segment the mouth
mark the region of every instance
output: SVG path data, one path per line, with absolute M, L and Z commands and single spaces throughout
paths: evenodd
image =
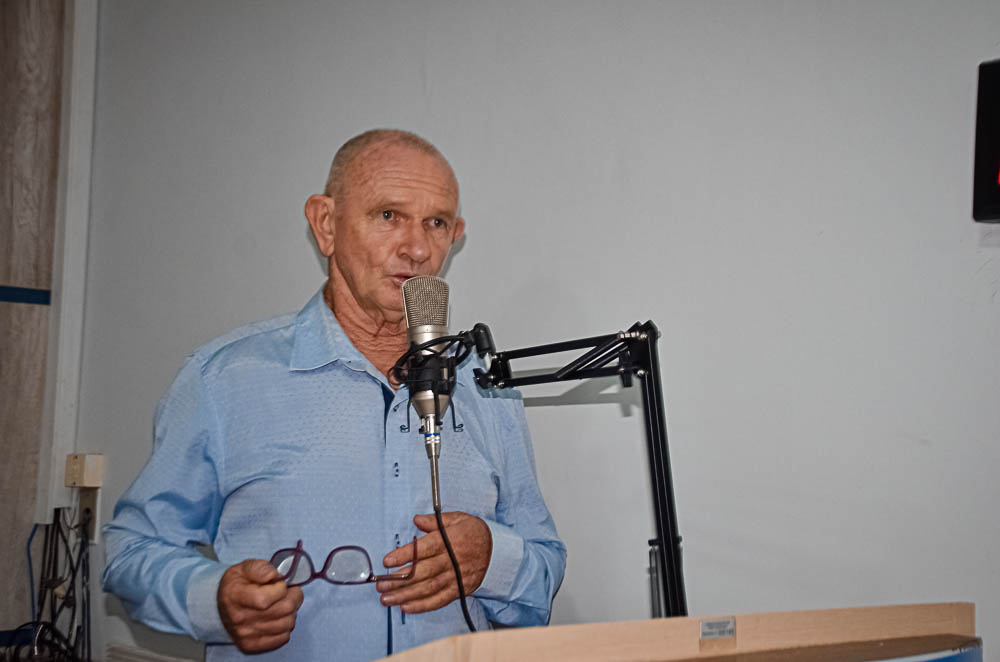
M 398 273 L 400 274 L 393 274 L 389 277 L 394 283 L 397 287 L 401 287 L 404 282 L 417 274 Z

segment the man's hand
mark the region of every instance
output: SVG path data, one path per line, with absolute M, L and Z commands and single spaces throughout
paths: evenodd
M 384 580 L 377 582 L 376 587 L 382 595 L 382 603 L 386 605 L 398 605 L 404 613 L 418 613 L 436 610 L 459 598 L 458 586 L 453 568 L 433 514 L 414 516 L 415 525 L 427 534 L 417 540 L 418 559 L 413 577 L 406 581 Z M 492 552 L 492 536 L 485 522 L 480 518 L 461 512 L 450 512 L 441 514 L 447 534 L 458 561 L 466 594 L 470 595 L 480 586 L 488 568 Z M 386 555 L 382 564 L 388 568 L 404 565 L 413 559 L 412 542 Z
M 276 649 L 288 642 L 296 620 L 296 613 L 303 600 L 302 590 L 298 587 L 288 588 L 276 569 L 266 561 L 259 559 L 251 559 L 229 567 L 221 579 L 217 594 L 218 609 L 223 624 L 239 650 L 245 653 L 258 653 Z

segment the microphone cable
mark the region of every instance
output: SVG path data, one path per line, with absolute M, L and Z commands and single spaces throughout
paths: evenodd
M 405 384 L 411 371 L 421 371 L 431 359 L 441 359 L 453 345 L 458 344 L 459 348 L 454 357 L 455 366 L 459 364 L 471 353 L 471 347 L 465 334 L 439 337 L 412 347 L 401 356 L 389 372 L 390 379 L 400 385 Z M 470 633 L 477 631 L 468 608 L 466 594 L 459 564 L 445 527 L 440 506 L 435 504 L 434 509 L 436 522 L 451 563 L 456 579 L 462 613 Z M 437 474 L 436 459 L 432 459 L 432 472 Z
M 461 609 L 468 628 L 471 633 L 477 631 L 472 620 L 466 601 L 466 595 L 458 561 L 446 532 L 440 508 L 435 508 L 435 515 L 440 533 L 451 562 L 456 578 Z

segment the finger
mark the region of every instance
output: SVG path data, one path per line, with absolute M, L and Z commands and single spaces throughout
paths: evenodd
M 238 614 L 238 623 L 230 631 L 234 642 L 252 642 L 262 637 L 270 637 L 289 633 L 295 626 L 296 618 L 294 614 L 278 618 L 262 618 L 258 612 L 245 611 Z
M 414 516 L 413 521 L 418 529 L 426 533 L 438 530 L 437 523 L 435 515 L 431 514 L 419 514 Z
M 279 619 L 296 614 L 301 602 L 297 600 L 293 594 L 289 591 L 287 595 L 272 605 L 267 609 L 259 613 L 258 618 L 263 620 L 272 619 Z
M 403 565 L 411 561 L 413 557 L 413 548 L 414 542 L 409 543 L 397 548 L 386 554 L 382 559 L 382 563 L 385 568 L 391 568 Z M 420 546 L 418 545 L 418 553 Z
M 435 532 L 421 537 L 416 540 L 417 560 L 430 558 L 443 552 L 444 548 L 440 535 Z M 413 541 L 386 554 L 382 561 L 384 567 L 389 568 L 397 567 L 412 562 L 414 556 Z
M 453 572 L 449 558 L 443 553 L 428 559 L 420 560 L 417 564 L 413 572 L 413 576 L 404 580 L 396 580 L 384 579 L 376 581 L 376 589 L 381 593 L 389 592 L 396 589 L 414 584 L 447 571 Z
M 409 601 L 399 605 L 400 610 L 407 614 L 423 613 L 439 609 L 458 599 L 458 595 L 457 586 L 451 585 L 429 596 Z
M 448 557 L 442 554 L 427 561 L 421 561 L 413 577 L 403 582 L 390 581 L 376 582 L 376 588 L 383 596 L 390 596 L 391 601 L 397 604 L 416 597 L 425 596 L 439 590 L 445 585 L 456 583 L 454 569 Z M 463 582 L 466 576 L 463 570 Z
M 418 596 L 428 595 L 432 590 L 439 590 L 446 585 L 454 586 L 457 595 L 457 584 L 454 567 L 448 555 L 442 554 L 430 559 L 419 563 L 413 577 L 405 582 L 397 582 L 387 581 L 376 584 L 376 588 L 383 596 L 392 596 L 388 598 L 395 604 L 400 604 Z M 459 563 L 463 587 L 468 595 L 479 588 L 486 574 L 486 566 L 481 567 L 476 564 Z
M 244 578 L 252 583 L 261 584 L 268 584 L 280 578 L 280 573 L 267 561 L 260 559 L 251 559 L 241 563 Z
M 264 612 L 287 595 L 289 590 L 283 581 L 276 581 L 269 584 L 245 584 L 238 589 L 235 595 L 235 603 L 240 606 Z
M 289 594 L 293 599 L 295 604 L 294 609 L 296 612 L 301 606 L 304 600 L 304 595 L 301 587 L 294 587 L 289 590 Z
M 282 634 L 257 638 L 244 645 L 247 647 L 240 646 L 240 650 L 246 653 L 258 653 L 271 651 L 281 647 L 289 641 L 290 637 L 290 632 Z
M 254 625 L 254 630 L 258 636 L 272 636 L 290 633 L 294 629 L 297 617 L 293 614 L 279 618 L 263 620 Z
M 425 599 L 451 587 L 453 588 L 456 596 L 458 595 L 456 582 L 453 574 L 449 575 L 442 573 L 413 584 L 382 594 L 381 599 L 382 604 L 389 606 L 406 604 L 418 600 Z
M 416 572 L 412 565 L 406 565 L 392 572 L 381 575 L 376 579 L 375 585 L 377 590 L 380 586 L 384 587 L 399 586 L 403 585 L 415 578 Z M 388 590 L 388 588 L 384 588 L 380 590 Z

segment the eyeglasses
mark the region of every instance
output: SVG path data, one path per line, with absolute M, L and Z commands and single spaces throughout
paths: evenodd
M 375 575 L 369 555 L 363 548 L 351 545 L 338 547 L 330 552 L 320 572 L 315 572 L 311 558 L 302 548 L 302 540 L 297 541 L 296 548 L 284 548 L 274 553 L 269 563 L 278 570 L 281 579 L 290 587 L 306 585 L 316 579 L 323 579 L 333 584 L 344 585 L 355 585 L 384 580 L 404 580 L 412 578 L 417 561 L 417 553 L 416 536 L 413 540 L 413 557 L 406 574 L 395 574 Z

